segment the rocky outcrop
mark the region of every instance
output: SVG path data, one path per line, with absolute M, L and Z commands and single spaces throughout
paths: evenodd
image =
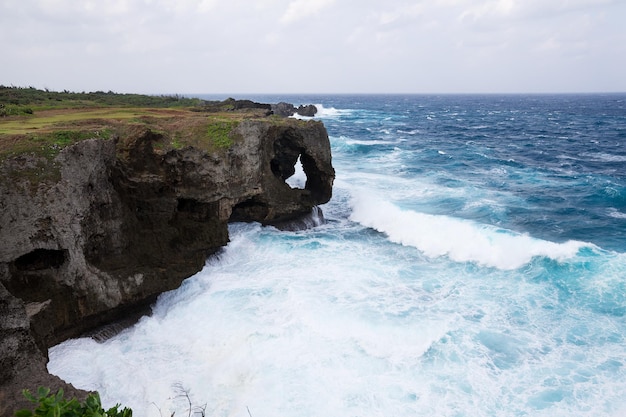
M 290 117 L 296 114 L 307 117 L 314 117 L 318 110 L 316 106 L 311 104 L 295 107 L 292 103 L 281 102 L 274 104 L 270 104 L 260 103 L 249 100 L 238 100 L 231 98 L 221 101 L 204 101 L 202 105 L 197 108 L 196 111 L 209 112 L 240 111 L 261 111 L 266 116 L 273 114 L 284 117 Z
M 311 104 L 307 105 L 301 105 L 297 108 L 296 113 L 302 116 L 309 117 L 313 117 L 317 114 L 318 108 L 314 105 Z
M 0 286 L 0 416 L 12 416 L 17 409 L 30 407 L 22 395 L 21 389 L 27 388 L 34 392 L 40 386 L 63 388 L 68 397 L 76 397 L 82 401 L 87 394 L 65 383 L 57 377 L 49 374 L 46 369 L 46 357 L 37 346 L 31 332 L 29 316 L 33 313 L 32 307 L 26 308 L 25 303 L 8 292 L 1 284 Z
M 138 125 L 116 140 L 91 139 L 66 147 L 54 158 L 23 156 L 4 160 L 0 166 L 0 399 L 0 415 L 9 415 L 20 405 L 22 388 L 36 389 L 39 384 L 74 391 L 45 370 L 47 349 L 53 345 L 113 321 L 143 314 L 160 293 L 178 287 L 182 281 L 200 270 L 208 257 L 228 243 L 228 221 L 257 221 L 267 225 L 284 225 L 308 215 L 318 205 L 330 200 L 334 175 L 327 132 L 321 122 L 290 120 L 247 119 L 240 122 L 231 134 L 235 143 L 227 149 L 210 153 L 194 147 L 162 151 L 163 135 Z M 292 175 L 298 157 L 308 178 L 303 189 L 292 188 L 284 181 Z
M 279 115 L 284 117 L 288 117 L 292 116 L 296 114 L 307 117 L 314 117 L 318 111 L 316 106 L 311 104 L 307 105 L 301 105 L 297 108 L 292 104 L 283 102 L 279 102 L 279 103 L 271 105 L 271 109 L 274 114 Z
M 222 101 L 204 101 L 202 105 L 195 110 L 205 112 L 242 111 L 249 111 L 260 110 L 267 116 L 272 114 L 272 105 L 264 103 L 260 103 L 249 100 L 237 100 L 232 97 Z

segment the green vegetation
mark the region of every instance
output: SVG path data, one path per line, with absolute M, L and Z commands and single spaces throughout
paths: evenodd
M 36 158 L 42 157 L 54 165 L 53 159 L 65 147 L 89 138 L 123 138 L 138 132 L 137 127 L 146 127 L 161 138 L 152 144 L 156 152 L 166 152 L 191 146 L 209 152 L 223 152 L 233 146 L 241 138 L 233 132 L 242 120 L 252 118 L 267 118 L 272 106 L 245 100 L 228 99 L 222 102 L 205 101 L 177 96 L 153 96 L 97 92 L 91 93 L 55 92 L 32 88 L 7 87 L 0 85 L 0 129 L 0 161 L 28 154 Z M 36 167 L 32 178 L 53 179 L 58 175 L 42 175 L 43 167 Z M 298 123 L 292 119 L 269 116 L 272 123 Z
M 27 153 L 52 159 L 62 148 L 88 138 L 110 138 L 130 124 L 143 124 L 164 132 L 168 130 L 159 119 L 183 119 L 193 113 L 188 110 L 197 108 L 204 102 L 199 99 L 186 98 L 178 95 L 170 96 L 153 96 L 133 94 L 119 94 L 111 92 L 76 93 L 67 91 L 55 92 L 32 88 L 8 87 L 0 85 L 0 160 Z
M 72 144 L 86 139 L 95 138 L 109 139 L 112 133 L 111 129 L 102 129 L 104 130 L 94 132 L 90 131 L 62 130 L 52 132 L 47 135 L 36 139 L 43 141 L 48 140 L 47 146 L 54 154 L 58 153 L 54 151 Z
M 63 390 L 61 389 L 55 394 L 51 394 L 49 388 L 40 387 L 37 392 L 36 396 L 31 393 L 27 389 L 23 391 L 24 396 L 30 401 L 38 406 L 32 411 L 26 409 L 16 412 L 14 417 L 29 417 L 34 416 L 57 417 L 132 417 L 132 410 L 128 408 L 119 409 L 120 405 L 118 404 L 108 410 L 103 410 L 98 394 L 90 394 L 82 404 L 76 399 L 67 400 L 63 398 Z
M 111 92 L 71 92 L 66 90 L 62 92 L 55 92 L 47 90 L 40 90 L 33 87 L 11 87 L 0 85 L 0 104 L 7 106 L 11 105 L 15 108 L 29 108 L 33 111 L 60 108 L 77 108 L 111 106 L 120 107 L 151 107 L 163 108 L 199 106 L 203 101 L 196 98 L 188 98 L 178 95 L 165 95 L 155 96 L 135 94 L 122 94 Z M 3 113 L 0 109 L 0 117 Z
M 0 117 L 17 116 L 24 115 L 33 114 L 33 110 L 29 107 L 12 105 L 6 105 L 0 102 Z
M 0 161 L 6 157 L 15 156 L 28 153 L 38 156 L 42 156 L 51 161 L 64 147 L 86 139 L 97 138 L 107 139 L 111 138 L 113 134 L 113 130 L 109 128 L 101 128 L 103 129 L 70 130 L 46 131 L 11 137 L 9 141 L 0 139 Z
M 228 149 L 233 143 L 231 133 L 237 126 L 240 122 L 226 119 L 218 120 L 214 120 L 209 123 L 206 134 L 208 138 L 212 141 L 212 145 L 219 149 Z
M 121 405 L 117 404 L 113 407 L 106 410 L 102 407 L 98 393 L 89 394 L 85 401 L 81 403 L 74 398 L 68 400 L 64 398 L 64 393 L 61 388 L 56 394 L 52 394 L 50 389 L 45 387 L 40 387 L 35 395 L 28 390 L 23 391 L 24 397 L 34 404 L 34 410 L 25 409 L 17 411 L 14 416 L 17 417 L 76 417 L 132 417 L 132 410 L 126 407 L 120 409 Z M 175 393 L 174 399 L 181 400 L 179 406 L 184 407 L 183 411 L 190 417 L 194 415 L 206 416 L 206 403 L 200 406 L 192 404 L 189 388 L 183 387 L 182 383 L 176 383 L 171 386 Z M 163 416 L 161 409 L 153 403 L 158 410 L 160 415 Z

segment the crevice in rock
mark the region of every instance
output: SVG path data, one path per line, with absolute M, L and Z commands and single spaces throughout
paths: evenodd
M 207 203 L 199 201 L 195 199 L 189 198 L 177 198 L 177 212 L 180 214 L 184 214 L 187 219 L 191 220 L 200 221 L 204 221 L 211 217 L 211 215 L 216 210 L 215 203 Z
M 269 213 L 269 209 L 268 204 L 252 198 L 235 205 L 233 208 L 232 213 L 229 219 L 229 222 L 244 222 L 266 218 Z
M 36 249 L 17 258 L 13 263 L 14 266 L 17 271 L 35 271 L 49 269 L 57 269 L 65 263 L 67 259 L 67 250 L 41 249 Z

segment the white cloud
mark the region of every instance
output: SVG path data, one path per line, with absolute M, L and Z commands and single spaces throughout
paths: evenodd
M 216 6 L 217 2 L 217 0 L 201 0 L 197 8 L 200 13 L 205 13 L 211 10 Z
M 281 19 L 282 23 L 292 23 L 299 20 L 315 15 L 332 4 L 335 0 L 293 0 L 288 6 Z
M 547 20 L 565 16 L 579 12 L 586 12 L 601 11 L 612 5 L 618 5 L 617 0 L 553 0 L 549 1 L 543 0 L 439 0 L 440 4 L 450 7 L 459 6 L 460 10 L 459 16 L 461 20 L 469 20 L 473 21 L 495 19 L 511 21 L 531 19 L 536 20 Z
M 613 0 L 374 0 L 355 2 L 324 0 L 90 0 L 0 0 L 1 84 L 45 86 L 58 89 L 152 92 L 416 92 L 553 91 L 554 86 L 570 91 L 611 89 L 626 90 L 626 79 L 621 75 L 626 67 L 626 32 L 623 27 L 626 3 Z
M 500 18 L 510 16 L 515 9 L 520 6 L 513 0 L 492 0 L 494 1 L 489 1 L 473 4 L 467 9 L 463 11 L 459 17 L 461 21 L 468 19 L 475 21 L 486 18 Z

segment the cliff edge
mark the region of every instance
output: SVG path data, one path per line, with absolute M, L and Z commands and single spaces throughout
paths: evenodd
M 268 117 L 248 117 L 221 125 L 222 132 L 206 124 L 206 115 L 194 115 L 192 120 L 202 120 L 203 132 L 213 143 L 210 147 L 193 141 L 178 142 L 179 135 L 198 124 L 171 132 L 143 123 L 124 123 L 124 128 L 104 139 L 97 135 L 62 147 L 52 154 L 18 153 L 0 159 L 0 415 L 11 415 L 14 410 L 25 406 L 20 390 L 45 385 L 81 397 L 82 393 L 46 372 L 47 349 L 64 340 L 81 335 L 105 324 L 143 314 L 162 292 L 177 288 L 183 280 L 199 271 L 208 257 L 228 243 L 228 221 L 256 221 L 268 225 L 285 225 L 311 213 L 313 208 L 330 200 L 334 177 L 328 136 L 322 122 Z M 293 175 L 298 157 L 307 176 L 306 185 L 301 189 L 290 187 L 285 180 Z

